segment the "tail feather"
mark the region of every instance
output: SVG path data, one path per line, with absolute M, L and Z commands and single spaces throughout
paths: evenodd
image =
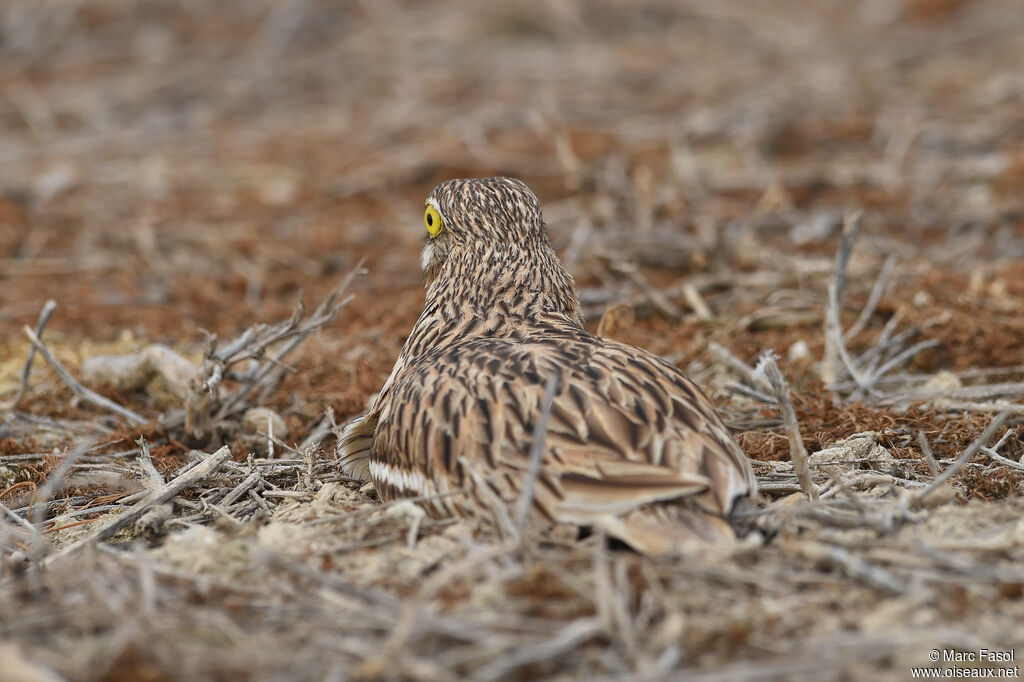
M 375 415 L 364 414 L 351 420 L 344 428 L 336 446 L 342 473 L 358 480 L 370 480 L 369 461 L 377 419 Z
M 620 516 L 607 517 L 594 524 L 604 529 L 611 536 L 627 544 L 637 551 L 650 556 L 659 556 L 681 552 L 689 548 L 718 544 L 727 544 L 735 541 L 736 535 L 730 523 L 723 518 L 681 506 L 653 505 L 634 510 Z

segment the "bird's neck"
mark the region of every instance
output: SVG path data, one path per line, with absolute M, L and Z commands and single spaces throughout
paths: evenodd
M 582 328 L 580 306 L 573 278 L 565 269 L 549 245 L 528 249 L 515 244 L 482 247 L 466 252 L 452 251 L 429 277 L 424 309 L 402 354 L 417 355 L 471 336 L 507 336 L 553 321 Z

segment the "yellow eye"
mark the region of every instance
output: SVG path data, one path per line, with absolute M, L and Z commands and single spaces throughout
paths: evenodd
M 427 231 L 430 237 L 433 238 L 437 237 L 443 229 L 443 222 L 439 213 L 433 206 L 427 205 L 424 216 L 424 220 Z

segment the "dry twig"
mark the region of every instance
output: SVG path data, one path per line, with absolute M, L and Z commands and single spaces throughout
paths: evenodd
M 141 436 L 136 442 L 140 447 L 140 453 L 137 458 L 139 464 L 143 474 L 143 483 L 146 488 L 150 490 L 158 489 L 166 483 L 160 473 L 156 469 L 152 459 L 149 446 L 144 437 Z
M 920 505 L 928 496 L 945 483 L 954 475 L 961 470 L 966 463 L 977 454 L 980 449 L 991 439 L 1011 415 L 1007 412 L 1001 412 L 992 420 L 984 430 L 945 471 L 933 479 L 929 485 L 913 494 L 911 501 L 912 505 Z
M 79 398 L 100 408 L 114 413 L 135 425 L 140 425 L 149 422 L 144 417 L 98 394 L 82 385 L 70 373 L 49 350 L 29 327 L 25 326 L 23 330 L 35 348 L 39 351 L 50 366 Z
M 172 480 L 159 489 L 151 491 L 141 500 L 118 515 L 108 520 L 99 528 L 87 536 L 78 540 L 46 559 L 48 564 L 73 555 L 85 547 L 107 540 L 123 528 L 137 521 L 155 505 L 163 504 L 183 491 L 212 474 L 231 457 L 230 447 L 224 446 Z
M 895 267 L 897 260 L 894 255 L 890 255 L 883 264 L 869 297 L 868 301 L 857 320 L 844 334 L 844 340 L 848 341 L 856 336 L 868 323 L 883 295 L 887 282 Z
M 853 246 L 860 229 L 862 214 L 860 211 L 845 215 L 843 226 L 841 243 L 837 253 L 833 275 L 829 285 L 825 323 L 825 353 L 821 372 L 823 381 L 827 384 L 832 384 L 840 378 L 839 361 L 843 362 L 855 381 L 860 385 L 859 374 L 848 357 L 841 329 L 840 308 L 846 284 L 846 272 Z
M 790 445 L 790 456 L 801 487 L 810 500 L 814 501 L 818 499 L 818 492 L 810 477 L 807 461 L 807 453 L 803 442 L 788 386 L 778 366 L 773 354 L 769 352 L 762 355 L 756 373 L 763 373 L 770 383 L 781 412 L 783 423 Z
M 27 391 L 29 379 L 35 355 L 36 349 L 35 345 L 31 345 L 26 360 L 21 373 L 19 387 L 15 395 L 8 403 L 0 405 L 0 411 L 11 410 L 17 408 Z M 38 321 L 34 332 L 37 338 L 41 338 L 45 327 L 57 306 L 56 302 L 51 299 L 46 301 L 40 313 Z
M 92 447 L 93 443 L 89 441 L 81 443 L 69 452 L 65 454 L 58 465 L 37 490 L 30 514 L 33 523 L 38 527 L 42 525 L 45 506 L 59 486 L 63 484 L 65 478 L 80 457 Z
M 539 416 L 533 431 L 527 469 L 524 480 L 521 486 L 521 492 L 515 508 L 514 524 L 518 537 L 522 538 L 527 516 L 533 500 L 534 488 L 540 472 L 546 434 L 556 388 L 561 378 L 553 374 L 546 380 L 545 391 Z

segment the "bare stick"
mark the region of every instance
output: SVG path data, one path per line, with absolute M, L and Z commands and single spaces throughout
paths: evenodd
M 994 461 L 1009 467 L 1020 470 L 1024 470 L 1024 463 L 1012 460 L 1001 455 L 997 451 L 1010 436 L 1014 434 L 1014 429 L 1008 429 L 995 445 L 988 447 L 982 447 L 981 451 L 988 456 Z
M 43 521 L 42 517 L 48 501 L 81 456 L 87 452 L 93 445 L 93 441 L 87 441 L 74 448 L 64 456 L 58 465 L 36 492 L 36 500 L 32 507 L 30 514 L 33 522 L 37 527 L 41 525 Z
M 764 372 L 770 383 L 779 406 L 784 426 L 790 445 L 790 453 L 795 473 L 802 489 L 811 501 L 816 501 L 818 497 L 818 492 L 811 479 L 807 461 L 807 452 L 803 443 L 788 386 L 778 366 L 774 356 L 771 352 L 767 352 L 761 358 L 758 369 Z
M 1024 470 L 1024 463 L 1012 460 L 1001 455 L 1000 455 L 992 448 L 982 447 L 981 451 L 995 462 L 1008 467 L 1019 470 Z
M 140 501 L 106 522 L 91 534 L 69 545 L 56 554 L 47 558 L 46 563 L 54 562 L 64 557 L 71 556 L 84 547 L 107 540 L 123 528 L 136 522 L 153 506 L 165 503 L 180 493 L 213 473 L 232 456 L 229 446 L 224 446 L 205 459 L 158 489 L 151 492 Z
M 220 501 L 220 505 L 227 509 L 236 502 L 260 481 L 261 475 L 259 472 L 253 472 L 244 479 Z
M 849 396 L 850 401 L 856 401 L 862 399 L 867 391 L 872 390 L 876 383 L 887 373 L 921 351 L 939 345 L 939 340 L 931 339 L 916 344 L 895 355 L 879 368 L 875 369 L 885 349 L 881 346 L 876 347 L 877 352 L 868 370 L 868 375 L 863 385 L 859 385 Z M 908 332 L 897 336 L 908 336 L 916 330 L 908 330 Z M 896 344 L 896 338 L 892 342 Z
M 910 329 L 893 337 L 896 328 L 902 320 L 905 314 L 905 308 L 900 307 L 893 315 L 884 326 L 875 347 L 867 351 L 857 358 L 858 364 L 862 366 L 870 360 L 867 371 L 872 373 L 883 357 L 883 353 L 889 349 L 891 341 L 893 345 L 901 344 L 916 331 Z
M 422 618 L 428 602 L 439 590 L 452 583 L 459 577 L 477 569 L 482 565 L 504 556 L 516 547 L 514 541 L 477 549 L 461 560 L 452 563 L 434 573 L 421 582 L 415 595 L 405 600 L 388 637 L 380 648 L 385 655 L 393 655 L 402 650 L 405 644 L 413 634 L 418 621 Z
M 46 543 L 40 531 L 30 522 L 26 519 L 21 517 L 1 502 L 0 504 L 0 513 L 9 518 L 18 526 L 26 530 L 32 538 L 41 544 Z
M 552 636 L 538 639 L 536 642 L 497 658 L 481 668 L 477 673 L 477 678 L 483 680 L 492 680 L 507 679 L 512 671 L 535 662 L 554 659 L 576 649 L 582 644 L 600 635 L 604 628 L 597 618 L 586 617 L 571 621 Z
M 266 433 L 267 439 L 268 459 L 274 459 L 274 445 L 273 422 L 272 415 L 268 413 L 267 416 L 267 431 Z
M 730 369 L 739 375 L 751 386 L 765 390 L 771 390 L 771 386 L 764 376 L 758 374 L 743 361 L 726 348 L 716 342 L 712 341 L 708 345 L 708 350 L 714 359 L 724 364 Z
M 937 476 L 939 473 L 939 469 L 935 459 L 929 442 L 923 431 L 918 430 L 917 433 L 917 439 L 923 455 L 933 476 Z
M 311 431 L 307 437 L 303 440 L 298 449 L 304 452 L 312 447 L 320 445 L 324 439 L 331 433 L 334 420 L 333 410 L 329 405 L 326 414 Z
M 1005 412 L 1013 416 L 1024 416 L 1024 404 L 1016 404 L 1003 401 L 984 402 L 968 401 L 944 400 L 933 400 L 929 403 L 938 410 L 953 411 L 984 412 Z
M 267 490 L 262 493 L 263 498 L 305 499 L 312 497 L 312 493 L 304 491 L 284 490 Z
M 615 272 L 624 276 L 641 291 L 651 305 L 670 320 L 680 320 L 683 316 L 682 311 L 661 291 L 651 285 L 635 265 L 611 260 L 608 267 Z
M 691 283 L 685 283 L 682 288 L 682 292 L 688 304 L 700 320 L 709 320 L 713 318 L 713 313 L 695 286 Z
M 978 438 L 942 473 L 933 479 L 929 485 L 915 493 L 911 499 L 912 504 L 918 504 L 931 493 L 945 483 L 963 467 L 970 459 L 974 457 L 985 444 L 1002 426 L 1011 415 L 1007 412 L 1001 412 L 993 419 Z
M 836 284 L 837 299 L 841 302 L 845 292 L 847 270 L 854 243 L 859 233 L 863 212 L 859 210 L 845 214 L 842 231 L 841 242 L 837 255 L 834 276 L 833 280 Z
M 279 329 L 271 329 L 269 338 L 260 338 L 253 341 L 252 350 L 237 357 L 228 356 L 222 351 L 216 355 L 219 361 L 230 364 L 249 357 L 261 356 L 269 344 L 290 339 L 279 351 L 257 370 L 245 385 L 225 399 L 213 420 L 217 422 L 229 415 L 233 409 L 259 385 L 264 384 L 264 390 L 277 384 L 283 376 L 282 360 L 297 347 L 312 333 L 334 318 L 339 311 L 351 300 L 352 296 L 340 298 L 357 274 L 361 273 L 365 259 L 361 259 L 354 269 L 321 301 L 308 320 L 301 324 L 304 309 L 301 305 L 295 310 L 291 319 Z M 278 373 L 270 377 L 271 372 L 276 369 Z
M 894 255 L 890 255 L 883 264 L 872 290 L 867 303 L 857 320 L 844 334 L 844 339 L 849 340 L 857 335 L 866 325 L 870 320 L 884 292 L 887 282 L 895 267 L 897 260 Z
M 907 402 L 933 400 L 978 400 L 1003 396 L 1024 396 L 1024 382 L 1015 382 L 1013 383 L 1001 383 L 944 389 L 919 389 L 887 394 L 876 401 L 888 404 L 895 402 Z M 1012 404 L 1008 404 L 1007 409 L 1012 409 Z
M 150 490 L 155 489 L 165 484 L 164 479 L 155 467 L 153 463 L 149 446 L 144 437 L 141 436 L 136 442 L 140 447 L 140 453 L 137 460 L 142 470 L 147 483 L 145 487 Z
M 517 539 L 517 529 L 510 516 L 508 506 L 486 483 L 477 468 L 473 467 L 466 457 L 459 457 L 459 463 L 465 472 L 472 478 L 475 489 L 475 493 L 485 498 L 488 509 L 494 515 L 496 527 L 505 539 L 510 538 Z
M 528 511 L 533 500 L 534 490 L 540 471 L 546 436 L 555 390 L 560 378 L 555 374 L 551 374 L 547 379 L 541 411 L 533 431 L 526 475 L 521 488 L 521 493 L 516 506 L 514 520 L 516 531 L 521 539 Z
M 102 396 L 87 388 L 77 381 L 40 340 L 30 327 L 26 326 L 22 329 L 33 345 L 42 355 L 45 360 L 69 387 L 77 395 L 83 400 L 96 406 L 119 415 L 131 423 L 138 425 L 144 424 L 149 421 L 133 411 L 118 404 Z
M 761 401 L 767 403 L 775 403 L 775 397 L 736 381 L 731 381 L 724 384 L 723 388 Z
M 798 546 L 801 554 L 810 559 L 818 561 L 824 559 L 841 569 L 846 574 L 850 577 L 864 582 L 874 587 L 892 594 L 902 594 L 906 592 L 906 587 L 890 573 L 881 567 L 871 564 L 860 557 L 838 546 L 811 541 L 804 541 Z
M 849 356 L 845 344 L 841 326 L 841 304 L 845 291 L 847 270 L 854 243 L 859 232 L 862 214 L 859 211 L 845 215 L 841 241 L 837 254 L 833 276 L 829 283 L 824 326 L 825 336 L 825 351 L 821 373 L 822 378 L 826 384 L 834 384 L 840 377 L 839 361 L 841 360 L 854 380 L 859 386 L 863 384 L 863 380 Z
M 855 383 L 861 388 L 867 390 L 869 386 L 867 379 L 861 375 L 850 355 L 843 339 L 840 317 L 840 301 L 838 293 L 838 282 L 834 279 L 828 283 L 828 301 L 826 306 L 825 325 L 826 344 L 825 357 L 822 370 L 822 378 L 829 386 L 841 377 L 836 362 L 837 357 L 841 360 L 847 371 Z
M 0 405 L 0 409 L 15 409 L 20 403 L 27 391 L 28 383 L 35 355 L 36 349 L 34 345 L 29 348 L 25 364 L 22 370 L 19 387 L 17 392 L 11 401 L 5 405 Z M 36 337 L 41 337 L 45 327 L 57 306 L 56 302 L 51 299 L 45 303 L 41 312 L 35 330 Z
M 938 339 L 931 339 L 926 341 L 920 342 L 909 348 L 901 352 L 871 373 L 867 380 L 869 388 L 880 378 L 892 369 L 898 366 L 921 351 L 939 345 Z

